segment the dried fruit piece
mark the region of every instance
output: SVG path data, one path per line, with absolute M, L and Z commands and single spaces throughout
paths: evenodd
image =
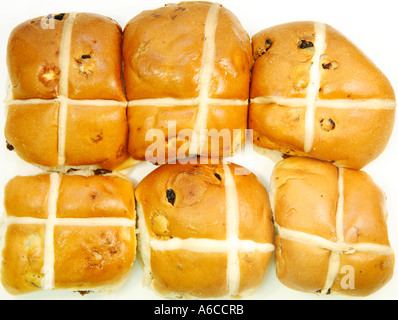
M 152 228 L 155 234 L 160 237 L 169 237 L 170 235 L 169 226 L 169 222 L 167 218 L 164 215 L 160 214 L 159 214 L 152 218 Z
M 328 132 L 334 130 L 336 125 L 335 126 L 335 122 L 331 119 L 329 119 L 325 121 L 325 119 L 323 119 L 320 121 L 321 129 L 324 131 Z
M 14 149 L 14 148 L 7 140 L 6 142 L 6 146 L 9 151 L 13 151 Z
M 322 66 L 324 70 L 334 70 L 338 68 L 339 64 L 335 61 L 332 61 L 328 63 L 323 63 Z
M 102 175 L 112 173 L 112 171 L 111 170 L 103 169 L 98 169 L 94 170 L 94 175 Z
M 301 49 L 305 49 L 314 47 L 314 45 L 311 41 L 301 40 L 299 43 L 299 48 Z
M 56 15 L 55 14 L 54 19 L 61 21 L 64 19 L 65 13 L 61 13 Z
M 169 204 L 170 202 L 173 206 L 174 205 L 176 197 L 175 192 L 171 189 L 167 189 L 166 194 Z
M 262 56 L 263 55 L 271 48 L 272 44 L 272 43 L 271 39 L 267 38 L 265 41 L 265 45 L 261 47 L 255 52 L 255 57 L 254 55 L 255 60 Z

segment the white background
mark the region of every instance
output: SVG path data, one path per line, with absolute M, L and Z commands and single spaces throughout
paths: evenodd
M 398 87 L 398 42 L 396 36 L 398 29 L 397 11 L 394 7 L 396 0 L 364 0 L 360 1 L 340 0 L 329 1 L 317 0 L 281 0 L 277 1 L 243 0 L 218 1 L 234 13 L 240 20 L 243 26 L 251 36 L 265 28 L 282 23 L 303 20 L 312 20 L 328 23 L 346 35 L 372 59 L 391 81 L 396 91 Z M 172 1 L 147 0 L 143 1 L 121 0 L 104 1 L 80 0 L 56 1 L 52 0 L 18 1 L 1 1 L 0 16 L 0 99 L 5 98 L 6 61 L 6 47 L 9 34 L 14 27 L 23 21 L 48 14 L 74 11 L 81 12 L 92 12 L 106 15 L 116 20 L 123 27 L 132 18 L 143 10 L 154 9 Z M 397 251 L 398 245 L 398 199 L 397 195 L 398 181 L 397 159 L 398 153 L 398 130 L 396 126 L 388 147 L 382 155 L 364 169 L 386 193 L 389 213 L 389 227 L 391 244 Z M 61 291 L 41 292 L 18 297 L 9 296 L 0 285 L 0 299 L 160 299 L 141 284 L 141 266 L 137 260 L 128 280 L 118 292 L 112 295 L 93 294 L 82 297 L 75 293 Z M 5 118 L 4 106 L 0 116 L 0 202 L 3 203 L 3 189 L 8 180 L 17 175 L 27 175 L 41 173 L 38 169 L 20 160 L 15 153 L 7 150 L 3 134 Z M 293 291 L 283 286 L 276 278 L 272 260 L 260 289 L 248 299 L 353 299 L 333 295 L 325 297 Z M 252 170 L 263 182 L 267 188 L 273 165 L 269 159 L 249 151 L 236 157 L 234 161 Z M 366 299 L 398 299 L 398 279 L 395 275 L 393 280 L 381 290 Z M 129 176 L 136 184 L 155 167 L 142 162 L 130 172 Z

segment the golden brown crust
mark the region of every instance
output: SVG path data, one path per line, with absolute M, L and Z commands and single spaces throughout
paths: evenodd
M 65 149 L 65 164 L 72 166 L 98 164 L 101 166 L 108 161 L 114 161 L 114 166 L 123 162 L 127 157 L 127 136 L 128 132 L 126 114 L 126 108 L 123 106 L 105 106 L 107 105 L 89 106 L 81 105 L 77 102 L 69 104 L 68 108 Z
M 39 175 L 30 177 L 18 176 L 9 181 L 5 187 L 4 192 L 5 195 L 4 200 L 4 207 L 7 214 L 11 216 L 23 217 L 30 217 L 42 219 L 46 219 L 48 215 L 48 201 L 50 182 L 50 178 L 48 174 Z M 23 197 L 20 195 L 28 195 Z
M 180 238 L 185 239 L 193 237 L 196 238 L 207 238 L 221 240 L 226 239 L 226 228 L 225 203 L 219 199 L 225 199 L 225 191 L 222 182 L 214 175 L 217 173 L 222 177 L 223 173 L 221 165 L 217 166 L 207 166 L 187 164 L 186 165 L 172 164 L 161 166 L 156 169 L 156 174 L 151 174 L 145 177 L 138 185 L 135 192 L 137 201 L 143 205 L 144 212 L 146 216 L 146 224 L 151 236 L 155 238 Z M 167 217 L 169 228 L 168 232 L 163 234 L 153 228 L 154 223 L 159 215 Z M 167 190 L 172 190 L 176 196 L 174 204 L 170 203 L 167 197 Z M 206 208 L 212 208 L 211 212 Z
M 126 102 L 122 80 L 122 29 L 114 20 L 100 15 L 88 13 L 70 13 L 39 18 L 23 23 L 15 28 L 10 35 L 7 54 L 7 60 L 12 92 L 5 132 L 6 138 L 21 158 L 30 163 L 46 167 L 79 166 L 92 165 L 111 170 L 119 167 L 129 159 L 127 149 L 128 127 L 125 106 Z M 29 101 L 13 101 L 15 99 Z M 84 100 L 80 106 L 79 100 Z
M 124 282 L 130 271 L 135 258 L 136 243 L 135 236 L 135 208 L 133 184 L 129 180 L 115 176 L 99 176 L 61 175 L 58 186 L 55 178 L 57 174 L 29 177 L 17 177 L 11 180 L 5 188 L 6 230 L 1 270 L 2 282 L 6 290 L 11 294 L 18 295 L 44 289 L 103 290 L 113 291 Z M 52 234 L 49 228 L 54 228 L 53 241 L 48 237 Z M 53 253 L 54 265 L 50 262 Z M 49 283 L 53 283 L 53 287 L 48 287 Z M 51 249 L 51 242 L 55 244 Z M 100 220 L 106 218 L 111 220 Z
M 336 215 L 338 192 L 338 169 L 332 164 L 312 159 L 304 159 L 293 157 L 277 164 L 273 178 L 274 185 L 276 192 L 273 200 L 274 206 L 275 223 L 288 229 L 292 229 L 325 238 L 332 241 L 336 241 Z
M 355 288 L 353 289 L 341 286 L 348 283 L 347 274 L 348 276 L 348 271 L 344 269 L 337 275 L 336 280 L 332 288 L 333 291 L 343 295 L 354 296 L 367 296 L 379 290 L 390 281 L 393 275 L 395 266 L 395 258 L 394 254 L 388 255 L 383 255 L 368 253 L 356 253 L 349 255 L 342 255 L 341 260 L 341 266 L 355 266 L 353 267 L 355 282 Z
M 12 225 L 8 227 L 5 238 L 6 245 L 2 253 L 1 278 L 3 286 L 10 294 L 17 295 L 25 294 L 41 290 L 42 280 L 45 277 L 42 271 L 44 256 L 44 243 L 45 225 Z
M 194 126 L 197 113 L 197 106 L 168 107 L 146 106 L 134 106 L 127 109 L 128 117 L 129 136 L 128 145 L 129 154 L 135 159 L 144 159 L 156 163 L 162 163 L 168 158 L 179 153 L 184 155 L 188 155 L 188 146 L 184 143 L 191 138 L 192 130 Z M 165 139 L 161 141 L 155 137 L 156 131 L 153 131 L 154 137 L 149 134 L 153 128 L 159 129 L 163 134 Z M 168 122 L 175 121 L 175 126 L 171 126 L 169 133 Z M 186 136 L 184 133 L 184 129 L 192 129 Z
M 122 34 L 120 26 L 112 19 L 97 14 L 85 13 L 78 13 L 74 22 L 72 35 L 69 70 L 69 97 L 73 99 L 105 99 L 125 101 L 121 77 L 121 48 Z M 42 17 L 24 22 L 14 29 L 9 38 L 7 54 L 7 62 L 14 99 L 30 99 L 34 98 L 49 99 L 55 98 L 59 95 L 60 67 L 59 61 L 61 37 L 64 25 L 70 14 L 65 14 L 62 18 L 54 16 Z
M 345 295 L 366 296 L 380 289 L 392 278 L 394 267 L 394 254 L 390 246 L 386 221 L 387 216 L 384 194 L 365 172 L 348 169 L 339 169 L 330 163 L 303 157 L 292 157 L 278 163 L 274 170 L 271 183 L 275 220 L 278 232 L 276 240 L 276 257 L 275 264 L 279 280 L 288 287 L 305 292 L 335 292 Z M 345 248 L 337 249 L 339 245 Z
M 52 29 L 48 24 L 43 29 L 42 24 L 47 22 L 46 17 L 42 17 L 30 20 L 23 23 L 18 26 L 11 32 L 8 43 L 7 54 L 7 65 L 14 99 L 26 99 L 33 98 L 52 99 L 57 97 L 59 93 L 59 80 L 60 76 L 59 57 L 59 50 L 62 31 L 67 14 L 63 20 L 53 19 L 54 24 Z
M 228 294 L 228 288 L 225 280 L 227 276 L 227 253 L 202 253 L 192 252 L 185 250 L 166 251 L 151 251 L 151 262 L 154 284 L 154 289 L 160 294 L 165 295 L 176 294 L 182 297 L 188 295 L 200 298 L 207 298 L 222 297 Z
M 197 106 L 166 107 L 146 106 L 136 106 L 128 108 L 129 140 L 129 154 L 135 159 L 143 159 L 155 163 L 163 163 L 174 159 L 174 157 L 180 158 L 189 155 L 189 142 L 192 141 L 192 135 L 198 110 Z M 207 126 L 209 128 L 207 149 L 203 148 L 201 156 L 212 156 L 233 154 L 237 150 L 245 144 L 245 132 L 247 120 L 247 105 L 238 106 L 232 105 L 228 106 L 217 106 L 209 105 L 208 115 L 209 115 Z M 166 139 L 164 140 L 158 140 L 158 135 Z M 153 135 L 150 133 L 153 128 L 159 129 L 152 131 Z M 167 123 L 175 121 L 175 125 L 171 124 Z M 230 112 L 233 108 L 234 112 Z M 160 131 L 163 135 L 159 135 Z
M 256 146 L 267 149 L 275 150 L 279 150 L 288 155 L 294 155 L 304 148 L 304 138 L 305 126 L 304 121 L 300 120 L 305 118 L 305 108 L 290 108 L 278 106 L 277 104 L 270 104 L 266 106 L 262 104 L 251 102 L 249 110 L 248 125 L 253 131 L 253 142 Z
M 205 30 L 208 14 L 215 4 L 207 2 L 183 2 L 179 4 L 171 4 L 161 8 L 143 12 L 132 19 L 124 28 L 123 54 L 125 63 L 124 73 L 125 77 L 127 100 L 132 100 L 166 98 L 181 99 L 197 99 L 200 93 L 202 79 L 201 72 L 205 68 L 202 64 L 204 45 Z M 242 100 L 241 105 L 214 105 L 208 104 L 209 111 L 207 115 L 205 127 L 200 129 L 215 129 L 219 130 L 219 126 L 233 134 L 232 129 L 247 129 L 247 102 L 249 95 L 250 71 L 252 63 L 252 53 L 249 37 L 235 16 L 220 5 L 216 23 L 212 25 L 215 36 L 215 59 L 206 62 L 212 69 L 209 79 L 209 91 L 206 98 Z M 139 106 L 132 105 L 128 111 L 130 134 L 129 152 L 136 159 L 145 160 L 145 151 L 151 145 L 151 141 L 145 141 L 144 136 L 149 129 L 159 129 L 167 131 L 165 125 L 168 120 L 177 122 L 177 135 L 181 129 L 194 129 L 199 103 L 193 100 L 187 106 L 169 107 L 163 106 L 155 100 L 151 104 Z M 167 163 L 169 147 L 174 155 L 186 140 L 177 143 L 177 148 L 169 143 L 174 137 L 165 132 L 165 142 L 162 147 L 160 158 L 165 154 Z M 213 151 L 212 155 L 230 155 L 235 147 L 229 143 L 223 148 L 207 148 Z M 199 154 L 207 155 L 206 150 Z M 223 140 L 216 138 L 220 144 Z M 237 114 L 232 119 L 232 114 Z M 225 117 L 226 112 L 229 116 Z
M 375 243 L 390 246 L 387 229 L 388 229 L 386 218 L 387 220 L 386 196 L 383 191 L 376 186 L 370 176 L 366 173 L 362 171 L 348 170 L 344 171 L 344 216 L 345 232 L 344 236 L 347 242 L 352 243 Z
M 315 22 L 295 22 L 275 26 L 257 33 L 252 39 L 255 62 L 253 68 L 251 86 L 251 103 L 249 113 L 249 128 L 254 129 L 254 142 L 258 147 L 275 150 L 291 155 L 304 155 L 330 161 L 349 168 L 360 169 L 378 157 L 384 150 L 392 133 L 395 116 L 395 94 L 390 82 L 380 70 L 359 49 L 340 33 L 328 25 L 325 25 L 325 51 L 316 42 L 316 37 L 322 38 L 322 32 L 315 30 Z M 306 122 L 307 115 L 306 110 L 311 104 L 307 98 L 311 93 L 310 89 L 311 83 L 317 84 L 315 79 L 310 80 L 312 59 L 319 54 L 319 89 L 316 96 L 313 122 Z M 272 97 L 270 102 L 261 102 L 257 97 Z M 271 101 L 276 98 L 288 99 L 280 102 Z M 362 105 L 369 102 L 370 109 Z M 305 146 L 305 139 L 309 140 L 309 145 Z M 294 99 L 298 99 L 294 107 L 288 103 L 295 104 Z
M 58 163 L 58 129 L 59 101 L 54 103 L 22 104 L 17 103 L 9 105 L 7 115 L 4 134 L 7 141 L 14 149 L 17 154 L 24 160 L 30 163 L 35 163 L 50 167 L 55 167 Z
M 246 31 L 242 28 L 241 24 L 235 15 L 224 7 L 221 7 L 220 9 L 216 33 L 216 50 L 215 63 L 211 82 L 210 93 L 210 97 L 222 99 L 234 99 L 247 100 L 249 96 L 250 78 L 250 73 L 252 65 L 252 50 L 250 44 L 250 38 Z
M 73 27 L 71 49 L 71 54 L 69 68 L 69 97 L 72 99 L 97 99 L 125 101 L 121 76 L 122 70 L 122 56 L 121 52 L 122 40 L 122 34 L 121 27 L 113 19 L 96 14 L 91 14 L 81 13 L 76 16 Z
M 60 186 L 60 193 L 58 199 L 57 218 L 82 218 L 105 217 L 115 217 L 133 219 L 135 218 L 135 204 L 132 196 L 134 192 L 133 184 L 129 180 L 120 178 L 116 176 L 92 176 L 86 177 L 78 175 L 72 176 L 65 176 L 61 179 Z
M 283 239 L 277 234 L 275 241 L 275 265 L 277 277 L 282 284 L 289 288 L 300 291 L 313 293 L 321 291 L 325 285 L 330 257 L 330 251 L 328 250 L 296 242 Z
M 250 94 L 251 98 L 262 96 L 280 96 L 294 98 L 301 98 L 305 97 L 306 93 L 305 89 L 308 84 L 309 78 L 309 68 L 314 52 L 313 48 L 302 49 L 298 49 L 301 39 L 313 43 L 314 41 L 314 24 L 311 22 L 295 22 L 272 27 L 255 34 L 252 38 L 253 53 L 255 61 L 252 72 L 251 92 Z
M 134 228 L 106 226 L 96 227 L 56 226 L 54 231 L 55 247 L 54 279 L 55 283 L 55 289 L 60 289 L 87 290 L 114 285 L 125 280 L 130 270 L 135 258 L 135 232 Z
M 326 58 L 320 62 L 324 64 L 336 62 L 338 64 L 328 69 L 321 68 L 322 74 L 321 88 L 319 97 L 322 99 L 367 99 L 371 97 L 375 99 L 395 99 L 395 94 L 390 82 L 378 67 L 358 48 L 347 38 L 334 28 L 327 26 L 327 47 L 325 53 Z M 355 73 L 355 77 L 347 77 L 347 74 Z
M 307 155 L 318 158 L 323 158 L 345 167 L 356 169 L 362 168 L 375 159 L 385 150 L 394 127 L 395 117 L 395 110 L 365 110 L 349 109 L 343 110 L 319 107 L 316 111 L 315 126 L 314 149 Z
M 123 53 L 125 64 L 124 74 L 125 76 L 127 100 L 170 97 L 175 98 L 193 98 L 198 96 L 198 86 L 203 44 L 204 25 L 209 7 L 208 3 L 187 4 L 181 6 L 175 5 L 166 6 L 153 10 L 143 12 L 128 22 L 124 29 Z
M 273 251 L 255 249 L 244 251 L 237 250 L 236 263 L 237 271 L 229 270 L 229 259 L 233 259 L 227 248 L 231 235 L 231 224 L 237 223 L 235 237 L 253 245 L 273 244 L 273 229 L 271 221 L 271 212 L 267 192 L 265 188 L 253 173 L 237 165 L 207 164 L 170 164 L 161 166 L 141 180 L 136 190 L 136 200 L 141 212 L 140 219 L 146 219 L 139 224 L 141 241 L 140 250 L 144 258 L 144 270 L 150 271 L 152 287 L 160 294 L 165 296 L 206 298 L 230 296 L 231 281 L 236 281 L 237 291 L 233 295 L 237 297 L 253 292 L 260 284 L 264 276 Z M 173 247 L 173 242 L 187 240 L 187 248 Z M 197 241 L 202 241 L 203 247 L 199 250 L 191 247 Z M 215 248 L 217 241 L 226 241 L 222 249 Z M 167 250 L 151 245 L 154 240 L 158 246 L 171 245 Z M 237 196 L 231 196 L 236 190 Z M 226 172 L 225 166 L 230 169 Z
M 273 254 L 272 252 L 268 253 L 250 252 L 242 252 L 238 253 L 239 257 L 240 279 L 239 288 L 239 292 L 245 293 L 248 292 L 254 292 L 254 290 L 260 286 L 264 279 L 264 275 L 266 271 Z

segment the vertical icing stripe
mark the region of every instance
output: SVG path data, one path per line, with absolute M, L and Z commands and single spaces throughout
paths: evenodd
M 337 242 L 342 243 L 344 243 L 344 176 L 343 174 L 344 170 L 342 167 L 338 167 L 338 200 L 336 212 L 336 228 Z
M 240 280 L 239 249 L 239 204 L 237 188 L 232 174 L 228 165 L 225 163 L 223 167 L 224 171 L 225 187 L 226 199 L 226 228 L 228 248 L 227 278 L 228 294 L 230 296 L 234 296 L 238 294 L 239 290 Z
M 321 292 L 321 295 L 324 295 L 330 293 L 330 290 L 334 283 L 339 271 L 340 265 L 340 252 L 332 251 L 331 252 L 330 258 L 329 260 L 328 271 L 325 283 L 325 285 Z
M 338 244 L 344 244 L 344 183 L 343 168 L 338 167 L 338 198 L 336 210 L 336 235 Z M 339 272 L 340 262 L 340 258 L 341 252 L 332 251 L 330 257 L 328 271 L 324 287 L 320 294 L 326 294 L 329 292 L 335 281 Z
M 320 66 L 320 59 L 321 55 L 325 52 L 327 46 L 326 41 L 326 25 L 322 23 L 315 22 L 314 29 L 315 27 L 315 51 L 314 55 L 312 59 L 312 65 L 310 71 L 310 79 L 309 84 L 307 88 L 307 94 L 306 96 L 307 104 L 305 116 L 305 124 L 304 147 L 304 152 L 309 153 L 313 147 L 315 123 L 314 125 L 315 116 L 316 102 L 319 93 L 321 79 Z
M 72 35 L 72 31 L 75 19 L 77 14 L 75 12 L 71 12 L 65 21 L 63 27 L 60 45 L 59 54 L 59 65 L 60 71 L 59 90 L 59 94 L 62 96 L 68 97 L 68 80 L 70 59 L 71 53 L 70 55 L 71 47 Z
M 58 165 L 65 165 L 65 150 L 66 128 L 67 117 L 68 101 L 68 82 L 70 58 L 71 52 L 70 54 L 71 49 L 72 31 L 75 19 L 77 14 L 72 12 L 65 21 L 63 27 L 60 45 L 59 64 L 60 69 L 59 92 L 60 96 L 58 97 L 60 104 L 59 108 L 58 131 Z
M 206 136 L 202 130 L 207 128 L 207 120 L 210 88 L 212 75 L 214 67 L 216 51 L 216 34 L 219 12 L 220 8 L 220 4 L 214 2 L 210 7 L 205 24 L 204 33 L 204 42 L 202 56 L 202 61 L 200 73 L 199 88 L 199 100 L 198 111 L 193 131 L 191 144 L 189 149 L 191 154 L 200 154 L 203 146 L 206 141 Z
M 44 253 L 43 271 L 44 276 L 43 283 L 43 289 L 50 290 L 54 288 L 54 264 L 55 260 L 54 247 L 54 230 L 56 218 L 57 210 L 57 204 L 59 193 L 59 189 L 61 178 L 58 173 L 52 173 L 50 176 L 50 183 L 48 201 L 48 207 L 47 211 L 48 215 L 47 220 L 45 224 Z

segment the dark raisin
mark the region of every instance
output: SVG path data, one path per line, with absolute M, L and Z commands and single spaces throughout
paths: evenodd
M 330 287 L 326 293 L 326 295 L 330 295 L 331 293 L 331 289 Z
M 256 53 L 255 54 L 255 59 L 257 59 L 263 55 L 271 48 L 272 44 L 272 43 L 271 39 L 267 38 L 265 42 L 265 46 L 258 49 Z
M 219 180 L 221 181 L 221 177 L 218 173 L 214 173 L 215 177 Z
M 84 296 L 93 292 L 94 291 L 86 290 L 77 290 L 79 291 L 74 291 L 80 294 L 82 296 Z
M 167 189 L 166 194 L 169 204 L 170 202 L 173 206 L 174 205 L 176 197 L 175 192 L 171 189 Z
M 97 169 L 95 170 L 94 171 L 94 175 L 102 175 L 110 173 L 112 173 L 112 171 L 111 170 L 103 169 Z
M 330 69 L 331 65 L 331 63 L 326 63 L 328 64 L 324 63 L 322 65 L 323 69 L 327 70 Z
M 331 290 L 330 287 L 326 293 L 326 295 L 330 295 L 331 294 Z M 320 289 L 316 291 L 317 294 L 321 294 L 322 292 L 322 290 Z
M 72 168 L 71 168 L 67 170 L 67 175 L 69 173 L 78 171 L 78 169 Z
M 272 43 L 271 39 L 267 38 L 265 42 L 266 45 L 265 50 L 266 48 L 266 52 L 271 48 L 272 44 Z
M 14 148 L 10 143 L 9 145 L 8 141 L 6 141 L 6 146 L 9 151 L 13 151 L 14 149 Z
M 61 13 L 56 15 L 55 14 L 54 19 L 61 21 L 62 21 L 65 15 L 65 13 Z
M 87 54 L 83 55 L 80 57 L 83 59 L 91 59 L 91 55 Z
M 324 70 L 333 70 L 337 69 L 339 65 L 336 61 L 333 61 L 329 63 L 323 63 L 322 66 Z
M 301 42 L 300 40 L 299 47 L 300 49 L 304 49 L 312 47 L 314 47 L 314 44 L 312 42 L 304 40 L 302 40 Z

